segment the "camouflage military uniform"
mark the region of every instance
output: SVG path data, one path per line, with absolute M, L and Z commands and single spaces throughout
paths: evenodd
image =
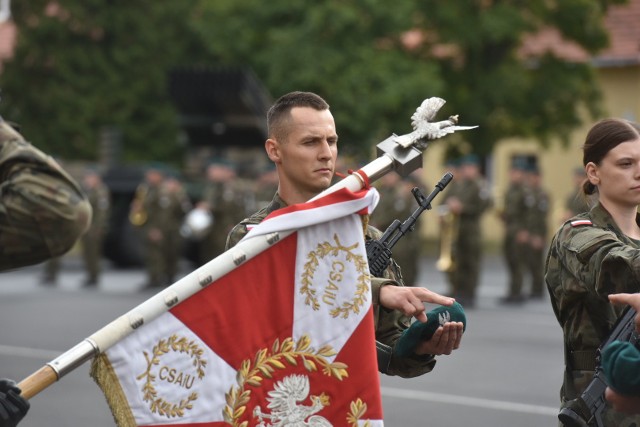
M 555 314 L 563 330 L 566 366 L 561 394 L 562 403 L 578 397 L 590 381 L 594 372 L 596 351 L 625 307 L 610 305 L 607 296 L 612 293 L 635 293 L 640 291 L 640 242 L 633 240 L 622 234 L 610 215 L 599 203 L 589 212 L 581 214 L 564 223 L 552 240 L 548 255 L 545 278 Z M 609 410 L 605 412 L 604 425 L 610 427 L 625 427 L 640 426 L 640 416 L 630 417 Z M 640 214 L 635 221 L 640 225 Z
M 376 339 L 380 342 L 393 348 L 404 330 L 408 328 L 411 319 L 394 310 L 387 310 L 379 305 L 379 289 L 385 285 L 403 285 L 401 280 L 394 280 L 396 277 L 397 265 L 392 265 L 385 273 L 386 278 L 372 278 L 372 299 L 374 306 L 374 320 L 376 327 Z M 413 356 L 402 358 L 393 353 L 388 367 L 379 367 L 380 371 L 389 375 L 396 375 L 406 378 L 415 377 L 431 371 L 436 362 L 432 355 Z M 276 194 L 270 204 L 253 215 L 245 219 L 235 226 L 228 236 L 226 246 L 227 250 L 236 245 L 248 232 L 247 226 L 261 223 L 267 215 L 276 210 L 287 206 L 285 202 Z M 366 239 L 378 239 L 381 235 L 380 230 L 368 226 Z
M 550 201 L 547 193 L 542 187 L 530 188 L 530 190 L 525 198 L 525 204 L 528 210 L 526 222 L 529 233 L 529 244 L 527 251 L 526 264 L 531 276 L 531 283 L 530 296 L 535 297 L 542 297 L 544 286 L 544 279 L 543 275 L 544 269 L 544 254 L 547 236 L 548 218 L 550 207 Z M 539 239 L 543 242 L 543 246 L 537 248 L 532 245 L 533 239 Z
M 5 122 L 0 119 L 0 192 L 2 199 L 0 203 L 0 247 L 4 255 L 0 259 L 0 271 L 38 263 L 55 256 L 59 256 L 67 252 L 85 231 L 91 219 L 91 207 L 85 195 L 78 185 L 53 159 L 30 144 Z
M 146 246 L 146 259 L 148 278 L 147 287 L 161 286 L 170 284 L 174 281 L 177 270 L 177 260 L 176 251 L 180 251 L 179 229 L 184 215 L 182 205 L 176 196 L 171 194 L 164 185 L 151 185 L 144 184 L 147 189 L 142 191 L 145 195 L 143 202 L 143 208 L 147 215 L 147 219 L 142 229 Z
M 457 236 L 453 251 L 454 255 L 455 269 L 452 275 L 453 296 L 463 305 L 473 306 L 475 302 L 476 290 L 479 282 L 482 251 L 482 237 L 480 223 L 482 215 L 492 204 L 491 194 L 487 183 L 481 178 L 467 179 L 461 181 L 456 191 L 456 195 L 462 204 L 462 210 L 459 215 Z
M 93 211 L 93 217 L 89 228 L 82 238 L 82 252 L 87 275 L 85 284 L 89 285 L 93 285 L 97 284 L 100 271 L 100 263 L 102 256 L 103 241 L 107 231 L 110 208 L 110 196 L 108 188 L 100 182 L 91 188 L 85 187 L 86 192 Z
M 199 250 L 200 254 L 200 262 L 203 264 L 213 259 L 224 252 L 225 245 L 227 236 L 236 223 L 244 217 L 245 213 L 243 204 L 238 200 L 239 192 L 235 192 L 230 182 L 213 182 L 208 184 L 203 192 L 202 200 L 206 203 L 209 208 L 213 218 L 213 222 L 208 232 L 201 241 Z
M 458 193 L 461 187 L 461 183 L 454 174 L 454 179 L 448 184 L 443 194 L 442 201 L 439 210 L 439 222 L 440 232 L 439 241 L 440 259 L 437 261 L 440 262 L 444 254 L 449 252 L 452 264 L 446 267 L 445 272 L 449 286 L 448 294 L 452 295 L 456 294 L 454 287 L 456 276 L 456 267 L 455 263 L 456 255 L 456 250 L 455 239 L 457 235 L 459 216 L 451 212 L 447 205 L 448 198 L 458 198 Z
M 507 299 L 516 300 L 522 298 L 522 291 L 524 268 L 526 260 L 526 248 L 524 244 L 517 241 L 516 237 L 518 233 L 526 229 L 527 208 L 525 204 L 526 192 L 524 184 L 515 182 L 510 184 L 505 195 L 502 217 L 505 224 L 505 233 L 503 246 L 505 259 L 509 273 L 509 286 Z
M 167 280 L 167 284 L 172 284 L 177 278 L 179 267 L 179 262 L 182 255 L 184 244 L 184 240 L 180 232 L 180 228 L 184 221 L 185 216 L 192 208 L 191 202 L 182 184 L 174 178 L 169 178 L 165 183 L 163 187 L 163 192 L 168 199 L 168 207 L 166 208 L 165 229 L 166 240 L 163 249 L 166 264 L 165 269 Z

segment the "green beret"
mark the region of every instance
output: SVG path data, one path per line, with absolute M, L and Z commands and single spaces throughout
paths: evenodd
M 148 163 L 145 168 L 145 171 L 156 171 L 161 173 L 164 174 L 166 173 L 168 168 L 164 163 L 154 161 Z
M 429 340 L 440 326 L 447 322 L 463 322 L 463 330 L 466 330 L 466 317 L 462 305 L 455 301 L 451 307 L 440 306 L 432 310 L 427 313 L 427 322 L 423 323 L 419 321 L 414 322 L 409 328 L 404 331 L 397 343 L 395 349 L 396 354 L 401 357 L 406 357 L 412 355 L 414 350 L 420 342 Z
M 603 350 L 602 357 L 602 368 L 609 385 L 617 392 L 623 394 L 633 396 L 640 396 L 640 350 L 630 342 L 614 341 Z
M 473 154 L 468 154 L 460 159 L 460 164 L 463 165 L 467 165 L 471 164 L 474 165 L 478 165 L 479 163 L 479 159 L 477 155 Z

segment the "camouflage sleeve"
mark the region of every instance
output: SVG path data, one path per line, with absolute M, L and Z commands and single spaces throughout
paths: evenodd
M 493 206 L 493 200 L 489 186 L 483 182 L 474 182 L 474 184 L 467 187 L 462 191 L 460 192 L 459 197 L 463 206 L 461 214 L 471 216 L 479 216 L 489 209 Z
M 68 251 L 87 228 L 91 220 L 92 210 L 86 197 L 76 182 L 50 157 L 27 142 L 5 122 L 0 122 L 0 247 L 3 253 L 0 259 L 0 271 L 38 263 L 52 257 L 61 255 Z
M 100 230 L 104 233 L 108 229 L 110 212 L 111 212 L 110 199 L 110 194 L 108 188 L 105 186 L 99 188 L 97 199 L 92 205 L 94 220 L 95 227 Z
M 431 371 L 436 363 L 432 355 L 414 355 L 407 357 L 399 357 L 395 351 L 395 345 L 403 333 L 410 325 L 411 319 L 397 310 L 389 310 L 379 304 L 379 294 L 381 286 L 404 286 L 396 272 L 398 267 L 394 260 L 386 271 L 383 278 L 372 278 L 372 299 L 374 306 L 375 335 L 377 340 L 393 349 L 391 360 L 386 374 L 406 378 L 416 377 Z M 367 238 L 379 238 L 381 234 L 379 230 L 368 226 L 367 233 Z
M 604 298 L 611 293 L 627 292 L 631 293 L 640 292 L 640 250 L 620 240 L 616 234 L 611 231 L 597 227 L 573 227 L 568 224 L 560 231 L 553 249 L 557 253 L 553 258 L 563 266 L 577 281 L 589 285 L 585 292 L 595 292 L 599 297 Z
M 411 319 L 400 312 L 396 310 L 390 310 L 380 306 L 374 297 L 374 306 L 375 332 L 376 340 L 392 348 L 393 350 L 391 360 L 386 373 L 384 374 L 406 378 L 410 378 L 422 375 L 431 371 L 435 364 L 435 359 L 430 355 L 414 355 L 407 357 L 400 357 L 396 354 L 395 347 L 397 342 L 403 333 L 410 325 Z M 372 290 L 375 294 L 379 294 L 379 289 L 383 286 L 403 286 L 394 280 L 379 278 L 372 278 Z
M 225 247 L 225 251 L 233 247 L 246 235 L 248 231 L 246 226 L 244 223 L 240 223 L 233 227 L 233 228 L 228 234 Z

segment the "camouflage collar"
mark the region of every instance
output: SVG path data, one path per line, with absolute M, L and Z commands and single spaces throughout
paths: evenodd
M 267 213 L 267 215 L 277 210 L 288 206 L 286 202 L 280 197 L 278 192 L 276 192 L 272 200 L 269 204 L 266 209 Z
M 630 238 L 623 233 L 616 224 L 611 215 L 598 201 L 589 212 L 589 217 L 596 226 L 603 228 L 616 234 L 619 239 L 626 242 L 633 242 L 637 245 L 637 241 Z M 640 227 L 640 214 L 636 214 L 636 222 Z

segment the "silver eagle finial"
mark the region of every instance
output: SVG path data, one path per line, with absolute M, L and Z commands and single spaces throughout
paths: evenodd
M 436 139 L 459 130 L 466 130 L 475 128 L 478 126 L 457 126 L 458 120 L 458 115 L 451 116 L 446 120 L 436 122 L 432 122 L 436 114 L 445 103 L 444 99 L 436 97 L 432 97 L 424 100 L 411 117 L 414 131 L 408 134 L 394 137 L 394 141 L 405 148 L 416 145 L 418 148 L 423 149 L 419 145 L 420 141 Z

